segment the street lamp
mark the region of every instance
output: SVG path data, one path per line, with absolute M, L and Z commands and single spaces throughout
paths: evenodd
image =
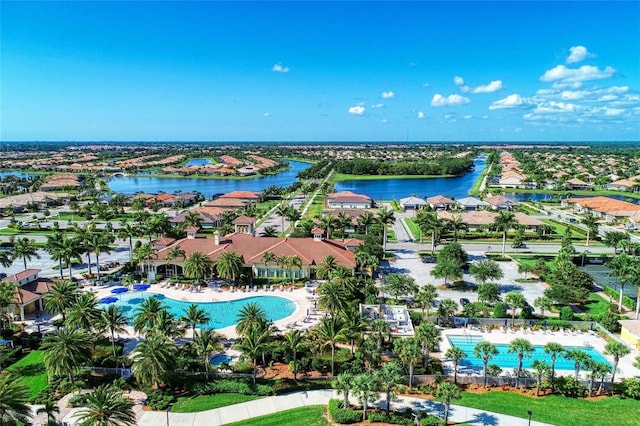
M 171 410 L 172 406 L 172 404 L 170 404 L 167 406 L 166 415 L 166 425 L 169 426 L 169 414 Z
M 532 411 L 530 410 L 527 411 L 528 417 L 528 426 L 532 425 L 531 424 Z

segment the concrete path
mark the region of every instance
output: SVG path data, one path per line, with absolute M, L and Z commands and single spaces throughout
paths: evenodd
M 234 405 L 196 413 L 170 413 L 167 422 L 167 412 L 145 412 L 138 424 L 142 426 L 156 426 L 169 424 L 173 426 L 211 426 L 237 422 L 294 408 L 317 405 L 327 405 L 330 399 L 341 399 L 335 390 L 316 390 L 305 392 L 297 392 L 285 395 L 269 397 Z M 530 424 L 536 426 L 545 426 L 546 424 L 533 421 L 529 423 L 527 419 L 500 414 L 459 406 L 451 405 L 449 419 L 454 422 L 481 425 L 504 426 L 524 426 Z M 442 403 L 416 398 L 403 396 L 396 399 L 392 404 L 392 409 L 397 410 L 403 407 L 422 410 L 429 413 L 443 417 L 444 409 Z M 379 404 L 384 408 L 384 395 L 380 394 Z

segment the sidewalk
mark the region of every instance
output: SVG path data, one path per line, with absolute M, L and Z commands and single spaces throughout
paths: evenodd
M 195 413 L 169 413 L 169 424 L 173 426 L 184 425 L 196 426 L 219 425 L 235 422 L 300 407 L 318 405 L 327 405 L 330 399 L 341 399 L 334 390 L 316 390 L 305 392 L 299 392 L 278 396 L 274 396 L 216 409 Z M 449 420 L 461 423 L 498 426 L 525 426 L 529 424 L 527 419 L 489 412 L 455 405 L 451 405 L 450 409 Z M 403 396 L 396 399 L 392 404 L 392 409 L 396 410 L 401 407 L 417 409 L 443 417 L 444 409 L 442 403 L 416 398 Z M 167 412 L 145 412 L 138 424 L 144 426 L 154 426 L 167 424 Z M 546 424 L 533 421 L 529 425 L 538 426 L 545 426 Z M 384 407 L 384 394 L 381 393 L 379 401 Z

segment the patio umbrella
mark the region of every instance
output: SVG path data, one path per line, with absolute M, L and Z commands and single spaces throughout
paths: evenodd
M 138 285 L 134 285 L 134 287 L 133 287 L 135 291 L 142 291 L 147 290 L 150 286 L 150 284 L 136 284 Z
M 111 293 L 115 294 L 119 294 L 123 293 L 128 292 L 128 288 L 124 287 L 117 287 L 113 289 L 112 288 Z
M 509 320 L 505 319 L 504 324 L 505 327 L 507 327 L 508 323 L 508 321 Z
M 118 300 L 118 298 L 110 296 L 109 297 L 105 297 L 100 299 L 100 303 L 104 304 L 108 304 L 117 302 Z

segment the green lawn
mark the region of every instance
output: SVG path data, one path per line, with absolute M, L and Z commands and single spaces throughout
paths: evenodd
M 7 370 L 16 374 L 20 379 L 21 383 L 27 387 L 31 398 L 39 394 L 47 385 L 47 375 L 43 361 L 43 352 L 41 351 L 34 350 L 18 361 L 7 368 Z
M 595 293 L 591 293 L 589 296 L 588 301 L 582 306 L 580 308 L 585 314 L 594 315 L 602 314 L 608 312 L 609 310 L 610 303 L 599 295 Z
M 326 418 L 326 406 L 308 406 L 284 411 L 239 422 L 228 424 L 228 426 L 296 426 L 300 425 L 311 426 L 328 426 L 330 424 Z
M 420 230 L 419 226 L 415 222 L 414 218 L 410 217 L 405 219 L 405 223 L 409 229 L 412 235 L 411 237 L 416 241 L 419 241 L 421 233 Z
M 533 412 L 532 420 L 539 421 L 559 426 L 586 426 L 606 424 L 619 426 L 638 425 L 637 413 L 640 405 L 638 401 L 631 399 L 623 399 L 615 397 L 592 401 L 568 398 L 555 395 L 537 399 L 509 392 L 490 392 L 486 394 L 477 394 L 462 392 L 462 400 L 453 400 L 453 404 L 460 405 L 526 418 L 528 409 Z
M 228 393 L 218 393 L 220 394 L 198 396 L 194 397 L 182 397 L 178 398 L 177 402 L 173 405 L 172 412 L 182 413 L 199 412 L 240 403 L 262 398 L 263 397 L 252 395 L 248 395 Z

